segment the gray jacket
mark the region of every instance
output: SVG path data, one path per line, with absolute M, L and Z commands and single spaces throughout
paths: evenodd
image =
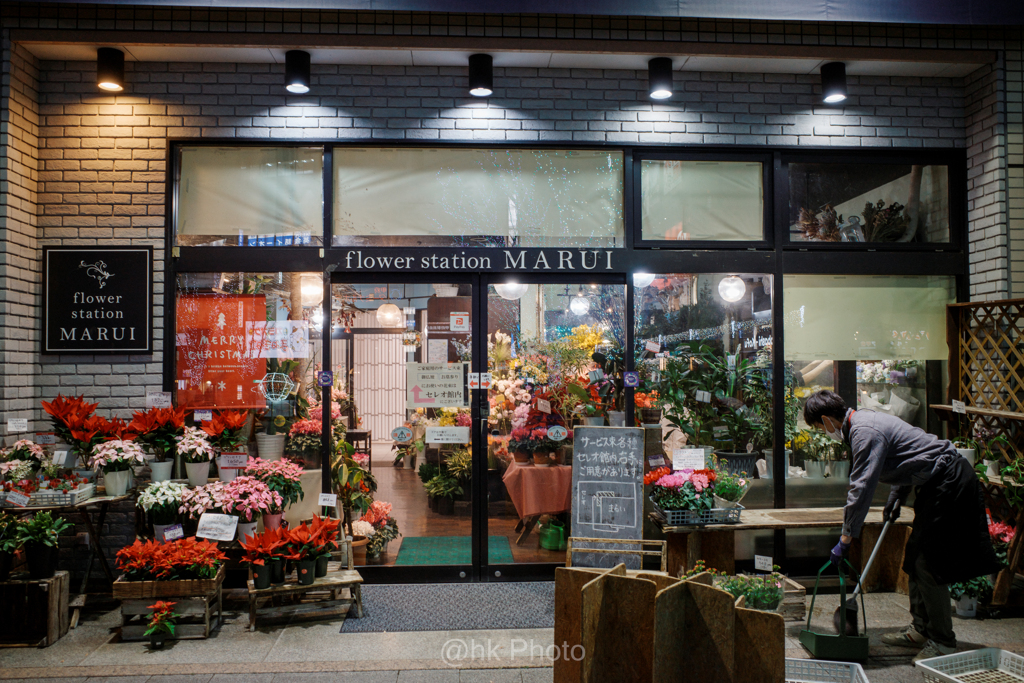
M 858 538 L 878 483 L 890 484 L 895 489 L 923 485 L 950 460 L 959 456 L 951 442 L 939 438 L 905 422 L 899 418 L 881 413 L 862 410 L 848 413 L 849 420 L 844 422 L 844 435 L 852 450 L 850 485 L 844 516 L 843 534 Z

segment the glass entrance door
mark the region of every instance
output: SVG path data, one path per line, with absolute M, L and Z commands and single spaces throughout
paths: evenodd
M 332 403 L 332 471 L 335 489 L 346 506 L 354 540 L 355 561 L 364 575 L 413 580 L 471 580 L 479 563 L 474 552 L 473 493 L 473 425 L 469 380 L 473 359 L 475 285 L 466 278 L 461 281 L 422 282 L 382 275 L 377 281 L 332 281 L 329 365 L 333 372 Z

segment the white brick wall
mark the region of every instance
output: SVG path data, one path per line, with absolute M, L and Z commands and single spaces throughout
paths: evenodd
M 1018 50 L 1007 50 L 1005 54 L 1006 74 L 1007 161 L 1008 167 L 1008 229 L 1010 237 L 1010 265 L 1011 297 L 1024 297 L 1024 52 Z

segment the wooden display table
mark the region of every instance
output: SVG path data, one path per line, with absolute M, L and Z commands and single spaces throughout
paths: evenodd
M 67 571 L 57 571 L 53 578 L 41 580 L 24 579 L 0 582 L 0 647 L 24 646 L 33 647 L 46 647 L 54 643 L 67 633 L 69 626 L 69 592 L 70 576 Z
M 226 567 L 222 565 L 214 578 L 207 579 L 152 581 L 125 581 L 123 577 L 113 584 L 112 595 L 121 601 L 121 638 L 125 641 L 146 640 L 147 617 L 152 611 L 149 606 L 159 600 L 175 603 L 173 609 L 180 617 L 171 640 L 182 639 L 206 639 L 222 622 L 222 586 L 226 573 Z
M 739 524 L 696 526 L 668 526 L 657 512 L 651 514 L 651 520 L 664 531 L 668 540 L 668 571 L 671 576 L 678 576 L 681 570 L 690 570 L 698 560 L 704 560 L 707 566 L 731 574 L 735 574 L 735 532 L 772 529 L 836 528 L 842 526 L 844 509 L 840 507 L 743 510 Z M 903 551 L 914 516 L 913 508 L 904 507 L 900 517 L 889 531 L 869 581 L 865 581 L 866 590 L 895 590 L 905 582 L 901 575 Z M 860 570 L 866 562 L 867 556 L 877 539 L 882 523 L 882 507 L 872 507 L 869 512 L 860 538 L 855 540 L 851 549 L 851 561 Z
M 362 618 L 361 584 L 363 580 L 359 572 L 349 568 L 343 568 L 343 563 L 329 562 L 327 576 L 315 579 L 311 585 L 299 585 L 296 579 L 289 577 L 283 585 L 272 585 L 266 589 L 256 589 L 251 575 L 247 583 L 249 600 L 249 630 L 254 631 L 259 620 L 265 623 L 276 621 L 297 619 L 319 619 L 343 616 L 355 607 L 355 618 Z M 291 604 L 265 607 L 260 607 L 261 603 L 285 597 L 301 599 Z M 352 598 L 339 598 L 339 592 L 346 587 L 351 590 Z M 304 602 L 301 598 L 310 598 L 316 602 Z

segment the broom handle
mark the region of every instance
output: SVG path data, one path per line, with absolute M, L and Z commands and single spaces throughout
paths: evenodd
M 880 533 L 879 537 L 863 570 L 855 588 L 849 596 L 848 600 L 855 598 L 860 591 L 864 578 L 866 577 L 882 545 L 885 536 L 891 524 L 891 520 L 886 520 Z

